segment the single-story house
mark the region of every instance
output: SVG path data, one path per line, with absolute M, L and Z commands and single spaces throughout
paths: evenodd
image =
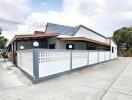
M 51 23 L 47 23 L 46 28 L 44 32 L 39 31 L 35 31 L 34 34 L 18 35 L 15 36 L 10 42 L 6 48 L 6 51 L 8 51 L 8 58 L 14 62 L 33 82 L 38 82 L 44 79 L 45 80 L 46 78 L 49 79 L 49 77 L 55 76 L 59 74 L 64 73 L 68 71 L 73 71 L 74 69 L 81 68 L 84 66 L 95 64 L 113 59 L 117 57 L 117 46 L 114 41 L 110 37 L 106 37 L 82 25 L 76 26 L 76 27 L 61 25 Z
M 76 26 L 76 27 L 61 25 L 51 23 L 47 23 L 46 28 L 44 32 L 36 31 L 35 30 L 34 34 L 19 35 L 15 35 L 15 36 L 10 42 L 8 46 L 8 55 L 9 59 L 11 59 L 15 64 L 16 60 L 16 51 L 19 51 L 21 46 L 23 46 L 23 49 L 29 49 L 36 48 L 33 46 L 33 42 L 37 41 L 39 44 L 37 48 L 54 49 L 65 49 L 82 50 L 105 50 L 110 51 L 113 53 L 110 55 L 114 57 L 117 56 L 117 46 L 112 39 L 104 36 L 82 25 Z

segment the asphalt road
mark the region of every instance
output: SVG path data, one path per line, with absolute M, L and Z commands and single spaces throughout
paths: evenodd
M 113 60 L 103 63 L 92 66 L 89 66 L 88 68 L 78 71 L 74 72 L 70 74 L 66 74 L 60 77 L 56 78 L 37 84 L 32 84 L 19 70 L 19 69 L 14 67 L 8 68 L 11 64 L 10 62 L 1 60 L 0 63 L 0 100 L 132 100 L 132 58 L 118 58 L 120 59 Z

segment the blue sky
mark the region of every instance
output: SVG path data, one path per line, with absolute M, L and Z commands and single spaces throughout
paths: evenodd
M 57 11 L 59 11 L 57 12 L 62 11 L 63 5 L 63 1 L 61 0 L 30 0 L 30 4 L 32 12 L 46 12 L 48 10 Z

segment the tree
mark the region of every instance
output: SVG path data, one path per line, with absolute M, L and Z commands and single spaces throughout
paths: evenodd
M 126 50 L 130 50 L 128 49 L 132 48 L 132 27 L 124 27 L 120 29 L 119 29 L 114 32 L 113 39 L 116 43 L 118 47 L 119 48 L 125 46 Z M 124 44 L 125 44 L 125 45 L 124 46 Z
M 0 36 L 0 49 L 3 49 L 7 43 L 8 41 L 8 39 L 3 36 Z
M 132 27 L 124 27 L 122 28 L 121 28 L 115 31 L 113 35 L 113 39 L 116 43 L 118 47 L 118 55 L 121 56 L 132 56 Z
M 7 43 L 8 41 L 8 39 L 3 36 L 0 36 L 0 44 L 0 49 L 3 49 Z M 2 28 L 0 26 L 0 35 L 2 34 Z

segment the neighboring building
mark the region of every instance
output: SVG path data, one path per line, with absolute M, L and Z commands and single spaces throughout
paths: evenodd
M 113 41 L 111 38 L 108 38 L 86 27 L 82 25 L 81 25 L 74 27 L 61 25 L 49 23 L 46 25 L 46 29 L 45 32 L 41 32 L 37 31 L 33 34 L 28 35 L 16 35 L 11 41 L 8 46 L 9 56 L 9 58 L 15 62 L 16 56 L 16 51 L 18 51 L 20 50 L 20 46 L 24 46 L 24 49 L 30 49 L 34 48 L 33 46 L 33 42 L 36 41 L 40 44 L 39 45 L 38 48 L 55 49 L 66 49 L 83 50 L 106 50 L 111 51 L 111 57 L 115 58 L 117 55 L 117 46 Z

